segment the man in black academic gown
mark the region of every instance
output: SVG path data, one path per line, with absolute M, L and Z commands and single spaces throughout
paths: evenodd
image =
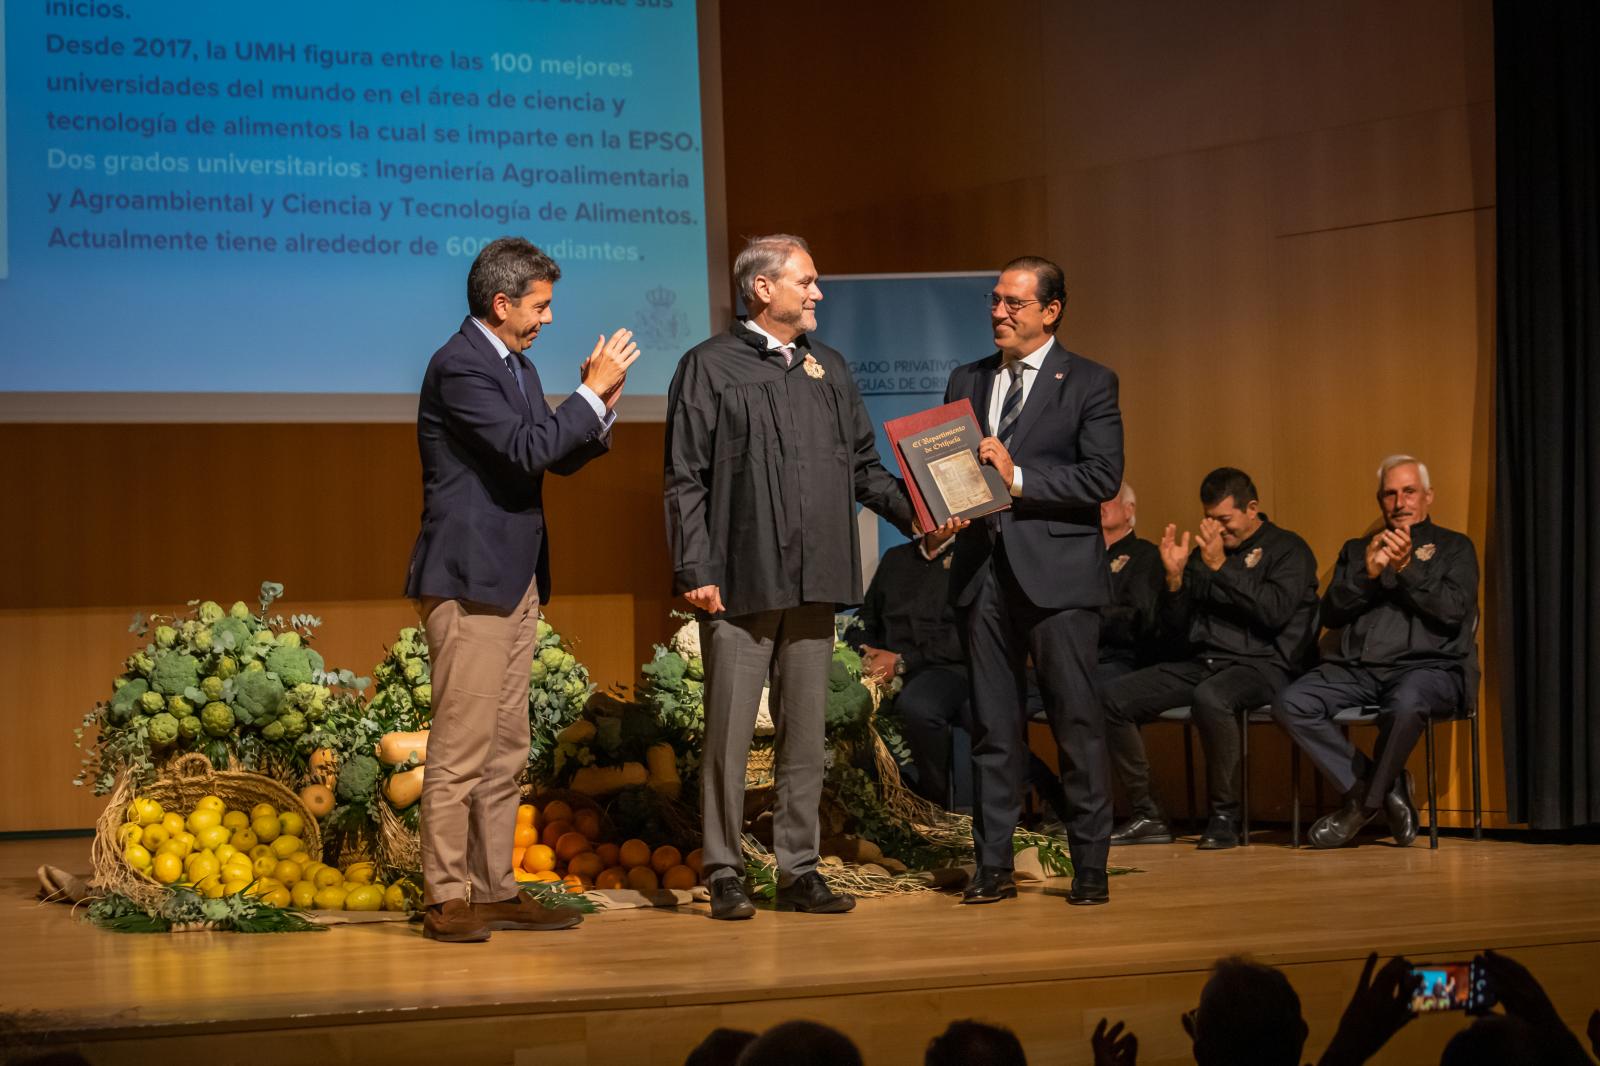
M 1067 297 L 1061 267 L 1041 257 L 1023 257 L 1006 264 L 988 297 L 996 353 L 953 370 L 944 400 L 970 399 L 985 434 L 978 456 L 997 470 L 1012 492 L 1011 508 L 972 523 L 956 537 L 950 587 L 970 665 L 973 724 L 974 836 L 978 872 L 962 897 L 965 903 L 987 903 L 1015 896 L 1012 841 L 1029 772 L 1025 666 L 1032 659 L 1047 719 L 1061 750 L 1069 843 L 1075 874 L 1068 901 L 1080 905 L 1109 901 L 1106 863 L 1112 818 L 1103 713 L 1095 678 L 1101 607 L 1110 602 L 1110 584 L 1098 510 L 1117 493 L 1123 469 L 1123 434 L 1116 374 L 1054 342 Z
M 1379 469 L 1377 499 L 1385 524 L 1375 535 L 1352 538 L 1343 547 L 1322 606 L 1322 624 L 1340 631 L 1338 643 L 1325 662 L 1290 685 L 1273 705 L 1274 716 L 1344 796 L 1342 807 L 1313 824 L 1309 837 L 1316 848 L 1334 848 L 1350 843 L 1361 829 L 1383 812 L 1396 843 L 1407 847 L 1416 837 L 1418 819 L 1406 762 L 1431 716 L 1443 716 L 1476 699 L 1478 683 L 1475 638 L 1478 568 L 1474 545 L 1466 535 L 1434 524 L 1430 515 L 1434 495 L 1426 465 L 1408 455 L 1385 458 Z M 1376 704 L 1381 708 L 1378 740 L 1371 760 L 1356 748 L 1332 716 L 1343 708 Z
M 818 873 L 818 811 L 824 768 L 824 714 L 836 608 L 862 601 L 861 562 L 854 515 L 858 501 L 910 534 L 914 515 L 903 484 L 884 469 L 876 452 L 874 428 L 841 354 L 812 338 L 821 293 L 807 244 L 797 236 L 777 235 L 752 239 L 736 259 L 733 273 L 749 316 L 684 354 L 669 388 L 664 480 L 666 519 L 675 590 L 698 611 L 705 669 L 705 741 L 701 768 L 705 867 L 715 919 L 748 918 L 755 912 L 743 888 L 742 830 L 746 764 L 763 686 L 771 681 L 770 705 L 776 727 L 774 845 L 779 873 L 778 906 L 818 913 L 847 912 L 854 900 L 831 891 Z

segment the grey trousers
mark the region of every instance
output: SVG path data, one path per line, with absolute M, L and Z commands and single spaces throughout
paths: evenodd
M 705 673 L 704 705 L 705 737 L 701 773 L 704 866 L 707 883 L 720 877 L 745 875 L 740 839 L 743 824 L 746 767 L 763 687 L 770 680 L 769 706 L 775 725 L 775 777 L 774 846 L 782 886 L 815 869 L 819 858 L 819 807 L 824 773 L 826 696 L 834 638 L 833 605 L 807 604 L 796 607 L 700 622 L 700 630 Z

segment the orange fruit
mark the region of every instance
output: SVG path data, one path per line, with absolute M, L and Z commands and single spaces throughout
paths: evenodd
M 581 854 L 591 851 L 590 841 L 583 834 L 576 832 L 569 832 L 562 835 L 558 840 L 555 849 L 558 858 L 564 861 L 569 861 Z
M 597 839 L 601 834 L 601 821 L 599 812 L 591 808 L 584 808 L 575 812 L 572 819 L 576 831 L 581 833 L 591 840 Z
M 544 870 L 532 874 L 531 880 L 535 882 L 541 882 L 550 883 L 562 880 L 558 875 L 551 870 Z
M 672 868 L 681 864 L 682 860 L 681 854 L 677 848 L 669 845 L 663 845 L 655 850 L 651 856 L 650 865 L 657 874 L 663 874 Z
M 537 843 L 539 839 L 538 831 L 532 825 L 519 822 L 514 831 L 514 846 L 518 848 L 524 848 L 531 844 Z
M 595 845 L 594 850 L 601 860 L 604 867 L 620 866 L 620 849 L 618 845 L 611 843 L 602 843 Z
M 538 821 L 539 825 L 544 826 L 558 822 L 570 822 L 573 815 L 572 807 L 562 800 L 553 800 L 543 808 Z
M 626 872 L 621 866 L 613 866 L 602 871 L 595 879 L 595 887 L 599 889 L 620 889 L 626 887 Z
M 585 891 L 587 887 L 581 878 L 575 875 L 569 875 L 563 878 L 562 882 L 566 887 L 567 892 L 575 894 L 580 894 Z
M 536 821 L 537 810 L 532 804 L 522 804 L 517 808 L 516 821 L 517 826 L 533 826 Z
M 554 871 L 556 864 L 556 858 L 554 850 L 543 844 L 534 844 L 527 847 L 524 852 L 522 862 L 522 868 L 532 873 Z
M 659 888 L 659 880 L 654 870 L 647 866 L 636 866 L 628 870 L 626 877 L 626 886 L 640 892 L 653 892 Z
M 521 870 L 526 849 L 525 847 L 515 847 L 513 851 L 513 867 L 514 871 Z
M 605 868 L 599 856 L 594 851 L 586 851 L 571 858 L 567 867 L 568 874 L 578 876 L 592 882 Z
M 676 865 L 667 870 L 662 877 L 662 887 L 669 889 L 678 889 L 683 890 L 692 889 L 699 880 L 693 870 L 686 865 Z
M 690 852 L 684 859 L 684 864 L 688 866 L 696 875 L 697 880 L 704 876 L 703 849 L 696 848 Z
M 619 851 L 620 863 L 627 867 L 644 866 L 650 863 L 651 851 L 648 845 L 643 841 L 636 838 L 627 841 L 622 844 Z
M 547 822 L 540 836 L 540 841 L 553 849 L 562 836 L 573 831 L 573 826 L 569 820 Z

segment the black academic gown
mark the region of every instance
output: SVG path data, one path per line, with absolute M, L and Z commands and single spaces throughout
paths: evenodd
M 736 616 L 812 603 L 852 606 L 862 603 L 861 563 L 854 506 L 859 502 L 910 534 L 913 514 L 903 483 L 883 468 L 876 451 L 874 428 L 842 355 L 804 334 L 797 338 L 794 363 L 786 368 L 781 351 L 767 352 L 766 338 L 741 323 L 689 350 L 680 362 L 669 389 L 664 471 L 666 522 L 676 595 L 707 585 L 719 585 L 726 616 Z

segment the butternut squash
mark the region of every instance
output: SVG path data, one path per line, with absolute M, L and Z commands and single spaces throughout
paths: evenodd
M 670 743 L 662 742 L 650 747 L 646 753 L 646 761 L 648 768 L 648 785 L 659 794 L 666 798 L 676 800 L 680 795 L 682 783 L 677 770 L 675 752 Z
M 336 780 L 338 769 L 338 757 L 331 748 L 318 748 L 309 755 L 309 776 L 312 782 L 332 788 Z
M 392 732 L 384 735 L 376 744 L 376 753 L 380 761 L 388 765 L 399 765 L 408 761 L 413 753 L 416 753 L 418 764 L 425 762 L 429 732 L 425 730 L 416 732 Z
M 590 796 L 606 796 L 625 788 L 645 785 L 649 778 L 644 764 L 630 761 L 614 767 L 584 767 L 577 771 L 571 782 L 571 790 Z
M 419 800 L 422 791 L 426 766 L 417 767 L 390 775 L 384 785 L 384 794 L 390 805 L 396 809 L 406 809 Z

